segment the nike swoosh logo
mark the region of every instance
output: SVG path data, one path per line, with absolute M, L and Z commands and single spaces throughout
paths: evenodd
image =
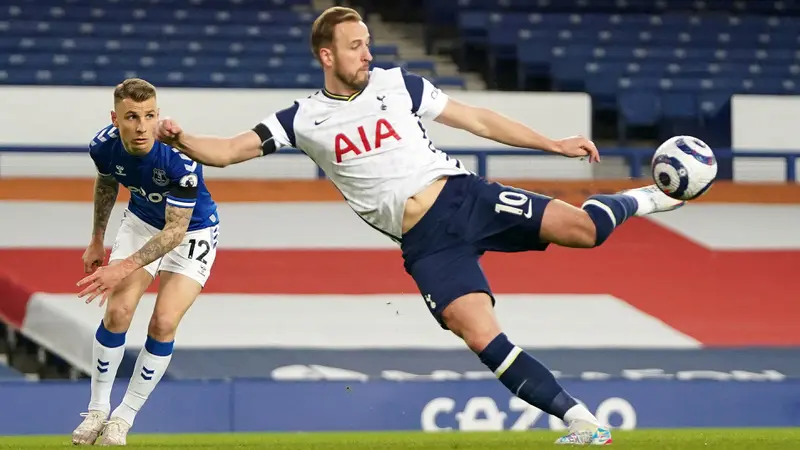
M 532 199 L 528 201 L 528 206 L 527 210 L 524 215 L 528 219 L 532 217 Z
M 326 118 L 320 121 L 315 121 L 315 125 L 319 125 L 328 120 L 329 119 L 331 118 L 329 117 L 327 118 Z

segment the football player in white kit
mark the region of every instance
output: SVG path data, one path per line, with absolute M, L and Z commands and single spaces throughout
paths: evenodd
M 630 217 L 675 209 L 682 204 L 650 186 L 614 195 L 593 195 L 578 208 L 559 200 L 485 180 L 465 169 L 461 163 L 433 147 L 421 122 L 422 117 L 515 147 L 539 149 L 568 157 L 586 157 L 591 162 L 600 161 L 596 145 L 582 136 L 553 140 L 492 111 L 463 104 L 451 98 L 423 78 L 400 69 L 370 69 L 369 31 L 356 10 L 336 6 L 322 13 L 313 24 L 311 38 L 313 51 L 323 67 L 325 85 L 321 90 L 269 116 L 249 130 L 229 138 L 188 134 L 172 119 L 161 120 L 157 136 L 203 164 L 222 167 L 273 153 L 284 147 L 300 148 L 323 170 L 362 220 L 400 244 L 406 271 L 414 279 L 428 307 L 440 325 L 458 335 L 512 393 L 536 407 L 569 423 L 569 432 L 555 443 L 604 445 L 612 442 L 610 429 L 565 391 L 544 365 L 512 343 L 502 331 L 493 311 L 494 297 L 478 262 L 484 252 L 544 251 L 550 243 L 573 248 L 591 248 L 602 244 L 617 227 Z

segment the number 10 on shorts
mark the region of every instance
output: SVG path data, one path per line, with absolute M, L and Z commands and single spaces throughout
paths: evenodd
M 500 203 L 495 204 L 495 211 L 498 213 L 503 212 L 526 217 L 527 218 L 531 218 L 532 214 L 532 199 L 521 193 L 513 191 L 504 191 L 499 196 Z M 523 208 L 527 202 L 527 208 Z

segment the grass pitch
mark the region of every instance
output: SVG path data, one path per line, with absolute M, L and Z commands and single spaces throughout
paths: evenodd
M 566 448 L 552 443 L 561 433 L 537 430 L 529 432 L 424 433 L 420 432 L 378 433 L 230 433 L 214 434 L 160 435 L 131 434 L 128 439 L 128 449 L 250 449 L 263 448 L 273 450 L 394 450 L 408 449 L 445 450 L 496 450 Z M 610 448 L 674 450 L 715 449 L 800 449 L 800 429 L 706 429 L 613 431 L 614 443 Z M 68 448 L 73 447 L 68 436 L 0 437 L 0 449 Z

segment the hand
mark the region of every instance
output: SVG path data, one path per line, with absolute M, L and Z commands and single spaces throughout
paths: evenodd
M 108 297 L 109 293 L 130 273 L 122 264 L 114 264 L 98 268 L 95 272 L 84 278 L 77 283 L 77 286 L 89 285 L 78 294 L 79 299 L 89 294 L 89 296 L 86 300 L 87 304 L 91 302 L 102 293 L 102 297 L 99 306 L 103 306 Z
M 167 118 L 161 119 L 156 130 L 156 139 L 171 146 L 177 145 L 180 140 L 183 129 L 172 119 L 168 117 Z
M 85 273 L 91 273 L 98 268 L 101 267 L 105 259 L 105 249 L 102 242 L 93 242 L 86 249 L 82 257 Z
M 599 162 L 600 158 L 598 150 L 593 142 L 582 136 L 574 136 L 556 141 L 556 148 L 558 153 L 568 157 L 588 157 L 590 162 Z

